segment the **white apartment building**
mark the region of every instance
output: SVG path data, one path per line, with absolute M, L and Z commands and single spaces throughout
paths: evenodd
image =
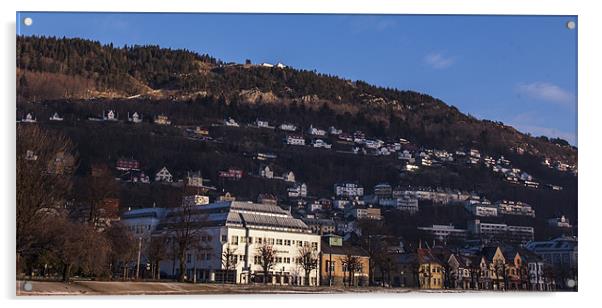
M 268 282 L 273 284 L 292 285 L 303 285 L 305 277 L 303 269 L 297 261 L 300 255 L 299 250 L 304 246 L 313 248 L 317 254 L 320 250 L 320 235 L 312 233 L 311 229 L 301 220 L 292 217 L 290 213 L 275 205 L 262 204 L 234 201 L 222 201 L 214 203 L 186 208 L 161 209 L 162 216 L 156 215 L 160 222 L 147 218 L 140 220 L 134 211 L 127 212 L 122 216 L 125 224 L 147 223 L 151 226 L 149 231 L 155 236 L 163 234 L 174 241 L 177 233 L 177 225 L 184 215 L 193 222 L 195 243 L 186 254 L 186 279 L 203 282 L 216 282 L 229 281 L 243 284 L 263 280 L 264 273 L 260 263 L 258 248 L 266 244 L 272 246 L 276 252 L 275 262 L 268 274 Z M 166 260 L 159 263 L 162 276 L 177 276 L 179 272 L 178 260 Z M 311 271 L 309 285 L 318 285 L 319 268 Z M 228 271 L 225 267 L 224 255 L 228 250 L 232 266 Z M 141 213 L 153 213 L 159 209 L 146 209 Z
M 348 182 L 344 182 L 342 183 L 338 183 L 334 185 L 334 189 L 335 193 L 336 196 L 351 197 L 360 197 L 364 195 L 364 188 L 361 186 L 355 183 Z
M 518 201 L 513 201 L 501 200 L 503 201 L 498 201 L 493 205 L 497 208 L 498 214 L 509 215 L 517 215 L 535 217 L 535 212 L 532 207 L 528 204 Z
M 493 206 L 490 202 L 486 201 L 466 201 L 465 205 L 465 209 L 471 213 L 476 216 L 483 217 L 494 217 L 498 216 L 498 208 Z

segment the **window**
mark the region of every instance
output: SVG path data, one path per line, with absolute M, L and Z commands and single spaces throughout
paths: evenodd
M 262 238 L 256 238 L 256 244 L 262 244 Z
M 285 257 L 284 259 L 284 263 L 290 264 L 291 262 L 291 258 L 289 257 Z
M 266 241 L 268 245 L 274 245 L 275 241 L 274 238 L 267 238 Z
M 240 243 L 242 244 L 246 243 L 246 240 L 247 238 L 243 236 L 241 236 L 240 239 Z
M 303 245 L 303 241 L 299 240 L 297 242 L 297 246 L 300 247 Z
M 240 262 L 244 261 L 244 255 L 239 255 L 239 261 L 242 261 Z
M 276 239 L 276 245 L 282 245 L 283 244 L 283 240 L 281 239 Z
M 291 240 L 284 240 L 284 245 L 289 246 L 291 246 Z
M 276 262 L 274 263 L 282 263 L 283 260 L 282 257 L 276 257 Z
M 253 244 L 253 238 L 252 237 L 248 237 L 248 241 L 246 241 L 250 244 Z
M 311 245 L 313 250 L 317 250 L 318 248 L 318 243 L 316 242 L 312 242 Z
M 226 241 L 227 243 L 227 235 L 222 235 L 221 237 L 221 241 L 225 243 Z
M 238 245 L 238 236 L 232 236 L 231 239 L 231 244 L 236 245 Z

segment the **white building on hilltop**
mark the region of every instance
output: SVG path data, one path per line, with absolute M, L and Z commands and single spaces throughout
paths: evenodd
M 274 205 L 232 201 L 223 201 L 205 205 L 164 209 L 163 216 L 150 217 L 142 219 L 140 210 L 126 212 L 121 219 L 126 225 L 134 222 L 148 227 L 153 236 L 165 236 L 173 241 L 182 227 L 179 223 L 183 218 L 194 222 L 193 232 L 194 238 L 190 249 L 186 251 L 185 269 L 187 280 L 201 282 L 233 282 L 243 284 L 255 282 L 263 282 L 265 274 L 261 265 L 260 247 L 271 247 L 275 252 L 274 264 L 267 274 L 267 282 L 272 284 L 287 285 L 303 285 L 305 278 L 304 270 L 297 261 L 301 257 L 300 250 L 304 248 L 312 250 L 317 257 L 320 250 L 320 235 L 312 233 L 311 229 L 301 220 L 292 217 L 290 213 Z M 160 263 L 161 276 L 176 277 L 179 273 L 178 260 L 165 260 Z M 319 266 L 309 274 L 309 285 L 318 285 Z M 225 255 L 229 257 L 230 268 L 226 269 Z M 143 213 L 153 216 L 153 211 Z M 157 225 L 156 217 L 161 221 Z M 192 247 L 202 247 L 197 249 Z
M 155 181 L 158 182 L 173 182 L 173 177 L 166 167 L 163 167 L 160 171 L 156 173 L 155 177 Z

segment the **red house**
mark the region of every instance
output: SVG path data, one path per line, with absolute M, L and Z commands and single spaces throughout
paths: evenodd
M 226 171 L 219 171 L 219 177 L 222 178 L 238 180 L 242 178 L 244 173 L 243 170 L 235 168 L 230 168 Z
M 140 165 L 138 161 L 134 159 L 132 159 L 120 158 L 116 163 L 116 169 L 119 170 L 125 171 L 134 170 L 138 170 L 140 169 Z

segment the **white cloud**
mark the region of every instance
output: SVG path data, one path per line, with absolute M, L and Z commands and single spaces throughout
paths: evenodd
M 574 106 L 575 96 L 569 92 L 554 84 L 545 82 L 534 82 L 530 83 L 522 83 L 517 85 L 516 90 L 518 93 L 526 96 L 533 99 L 559 104 L 567 106 Z
M 424 59 L 425 63 L 435 69 L 444 69 L 450 67 L 455 61 L 455 59 L 451 57 L 447 57 L 442 53 L 428 53 L 430 54 L 426 55 Z

